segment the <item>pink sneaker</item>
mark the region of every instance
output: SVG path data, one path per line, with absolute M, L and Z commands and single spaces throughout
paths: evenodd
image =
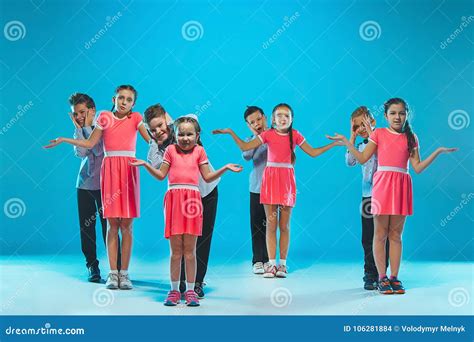
M 286 278 L 288 273 L 287 271 L 287 267 L 284 265 L 279 265 L 277 269 L 276 276 L 276 277 L 281 278 Z
M 273 278 L 276 276 L 277 270 L 276 266 L 269 264 L 271 263 L 266 263 L 264 267 L 264 272 L 263 277 L 266 278 Z
M 186 304 L 186 305 L 191 307 L 200 306 L 199 300 L 194 290 L 189 290 L 184 293 Z
M 168 295 L 164 303 L 165 306 L 176 306 L 180 302 L 181 296 L 180 292 L 178 291 L 172 290 L 168 292 Z

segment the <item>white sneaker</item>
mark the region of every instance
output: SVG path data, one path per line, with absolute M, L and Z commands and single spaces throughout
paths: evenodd
M 256 274 L 264 274 L 264 266 L 262 262 L 256 262 L 253 266 L 253 273 Z
M 273 265 L 269 263 L 266 263 L 264 267 L 264 272 L 263 277 L 266 278 L 274 278 L 276 275 L 277 270 L 276 266 Z
M 119 277 L 117 273 L 109 273 L 106 282 L 106 288 L 109 289 L 118 289 L 119 283 Z
M 287 268 L 285 265 L 279 265 L 277 268 L 277 270 L 276 277 L 281 278 L 286 278 L 288 273 Z
M 119 273 L 119 285 L 120 289 L 125 290 L 129 290 L 133 288 L 132 283 L 129 278 L 128 272 L 127 274 Z

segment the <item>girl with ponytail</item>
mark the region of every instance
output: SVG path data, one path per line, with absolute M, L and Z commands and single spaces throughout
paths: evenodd
M 295 176 L 293 167 L 296 157 L 294 151 L 297 144 L 303 151 L 312 157 L 319 156 L 340 143 L 336 142 L 314 149 L 297 130 L 292 127 L 294 114 L 292 109 L 288 104 L 282 103 L 274 107 L 272 114 L 272 128 L 261 133 L 254 139 L 246 142 L 238 137 L 231 128 L 214 130 L 213 134 L 230 134 L 242 151 L 252 150 L 263 144 L 267 144 L 267 161 L 262 178 L 260 198 L 260 203 L 264 205 L 266 217 L 266 240 L 269 262 L 265 264 L 263 277 L 268 278 L 280 277 L 284 279 L 287 275 L 286 262 L 288 251 L 291 212 L 296 200 L 296 189 Z M 280 262 L 278 267 L 276 263 L 277 225 L 280 230 Z
M 398 277 L 401 259 L 402 247 L 402 234 L 406 218 L 413 214 L 412 180 L 408 171 L 408 162 L 410 162 L 415 172 L 420 173 L 424 170 L 442 153 L 456 152 L 456 148 L 439 147 L 425 161 L 420 158 L 418 139 L 412 130 L 408 120 L 409 110 L 407 103 L 402 98 L 390 98 L 384 105 L 384 115 L 388 123 L 388 127 L 376 129 L 370 136 L 368 143 L 363 151 L 358 151 L 344 136 L 337 133 L 328 139 L 340 141 L 347 147 L 360 164 L 366 163 L 376 151 L 377 152 L 378 162 L 377 170 L 373 177 L 371 212 L 374 216 L 375 229 L 373 244 L 373 253 L 379 277 L 378 282 L 378 291 L 383 294 L 405 294 L 405 289 Z M 389 279 L 386 274 L 386 242 L 388 238 L 390 247 L 389 256 L 391 275 Z

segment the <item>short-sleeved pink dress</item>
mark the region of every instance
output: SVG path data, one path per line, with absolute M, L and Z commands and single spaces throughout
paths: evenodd
M 260 198 L 260 203 L 293 207 L 296 201 L 296 184 L 294 170 L 291 160 L 291 151 L 290 146 L 289 133 L 280 133 L 275 129 L 270 129 L 261 133 L 258 137 L 263 144 L 267 144 L 267 163 L 263 173 L 262 180 Z M 298 131 L 293 129 L 292 133 L 293 137 L 293 151 L 296 146 L 300 146 L 304 143 L 305 139 Z
M 398 133 L 386 128 L 378 128 L 370 135 L 369 140 L 377 145 L 378 166 L 373 178 L 373 187 L 372 196 L 371 213 L 375 215 L 403 215 L 405 216 L 413 214 L 413 196 L 411 175 L 408 173 L 409 163 L 409 155 L 406 135 L 403 133 Z M 418 138 L 415 136 L 416 143 L 415 148 L 418 148 Z
M 105 156 L 102 163 L 101 172 L 101 191 L 103 211 L 104 218 L 135 218 L 140 216 L 139 168 L 129 165 L 130 160 L 135 159 L 137 132 L 139 126 L 143 124 L 141 115 L 137 112 L 132 112 L 131 114 L 120 119 L 111 112 L 105 111 L 98 116 L 96 123 L 96 127 L 102 130 Z
M 199 185 L 200 166 L 209 162 L 203 146 L 197 145 L 190 151 L 184 152 L 176 144 L 167 146 L 163 156 L 163 163 L 169 164 L 168 179 L 168 189 L 164 198 L 165 238 L 168 238 L 173 235 L 177 235 L 188 234 L 198 236 L 202 235 L 203 211 L 201 196 L 198 185 Z

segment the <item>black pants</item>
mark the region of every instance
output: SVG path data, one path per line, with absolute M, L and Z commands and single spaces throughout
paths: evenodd
M 100 190 L 91 190 L 77 189 L 77 198 L 80 228 L 81 248 L 86 260 L 86 266 L 89 267 L 95 264 L 98 264 L 96 249 L 96 218 L 99 217 L 102 229 L 102 237 L 105 245 L 106 241 L 107 223 L 102 214 L 102 209 L 101 194 Z
M 252 242 L 252 251 L 253 255 L 252 260 L 252 264 L 255 264 L 257 262 L 261 262 L 265 263 L 269 261 L 267 250 L 266 241 L 266 217 L 264 207 L 264 205 L 260 203 L 260 194 L 250 192 L 250 219 Z
M 203 283 L 207 270 L 211 244 L 217 210 L 218 196 L 218 190 L 216 185 L 213 191 L 206 196 L 202 198 L 203 210 L 203 224 L 202 235 L 198 237 L 196 245 L 196 253 L 197 269 L 195 282 Z M 186 281 L 185 268 L 184 256 L 181 265 L 181 281 Z
M 371 209 L 371 197 L 363 197 L 361 206 L 362 210 L 362 244 L 364 251 L 364 280 L 369 279 L 378 280 L 378 273 L 375 262 L 373 254 L 374 225 L 374 220 L 372 214 L 370 213 Z M 387 238 L 386 247 L 386 268 L 388 267 L 389 259 L 389 242 Z

